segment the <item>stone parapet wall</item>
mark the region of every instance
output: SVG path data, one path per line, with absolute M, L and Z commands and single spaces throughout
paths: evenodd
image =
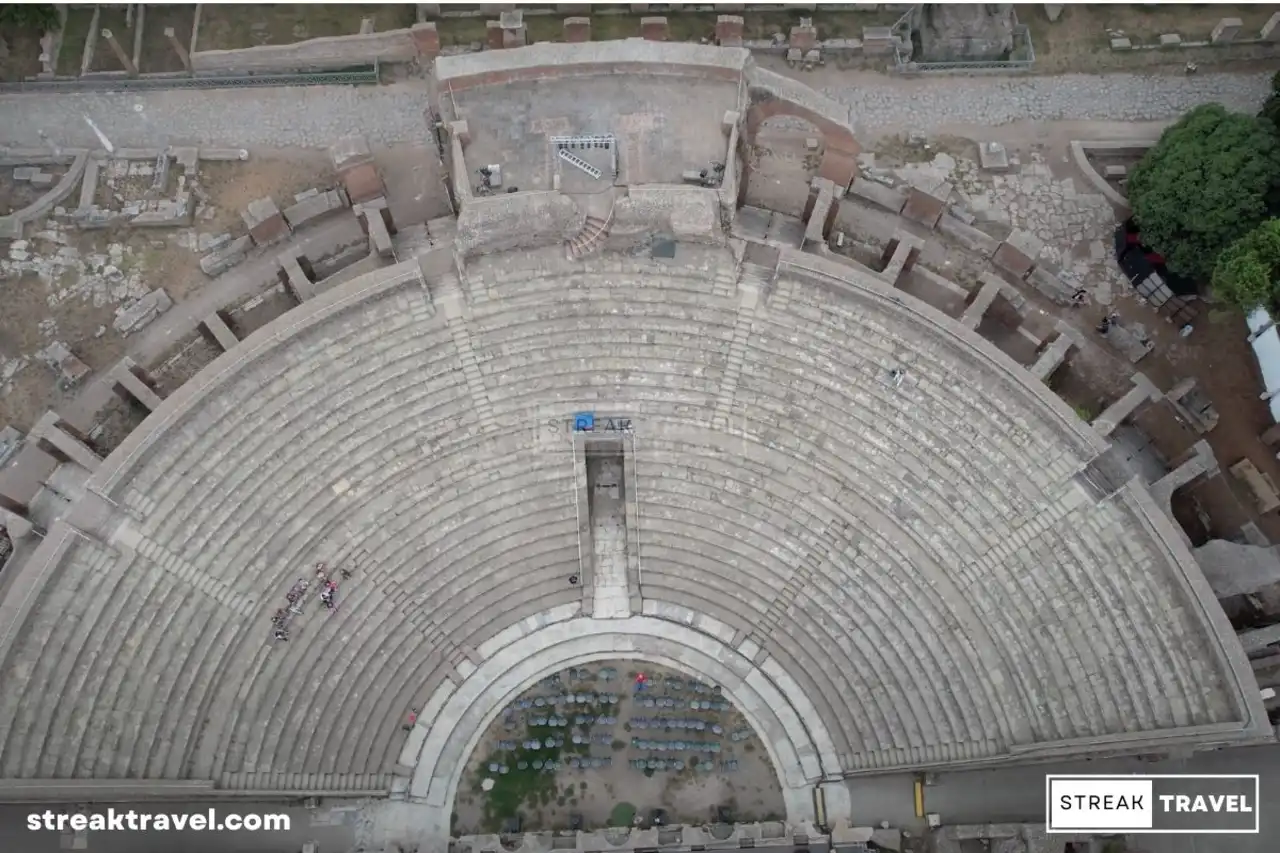
M 398 29 L 379 33 L 317 38 L 286 45 L 265 45 L 233 50 L 205 50 L 191 53 L 192 68 L 197 72 L 219 72 L 278 71 L 335 68 L 374 62 L 410 62 L 417 58 L 417 49 L 410 29 Z
M 614 217 L 606 246 L 611 249 L 623 249 L 648 240 L 655 233 L 671 234 L 677 241 L 720 245 L 724 243 L 725 235 L 720 226 L 719 195 L 717 190 L 693 187 L 655 186 L 632 189 L 628 197 L 619 199 L 614 206 Z
M 567 240 L 582 230 L 584 216 L 570 198 L 554 191 L 541 191 L 472 198 L 463 203 L 457 226 L 457 249 L 463 255 L 516 250 L 550 245 Z
M 473 88 L 536 80 L 609 75 L 665 75 L 726 82 L 738 82 L 751 56 L 747 50 L 678 43 L 647 41 L 639 38 L 608 42 L 568 44 L 538 44 L 514 51 L 492 51 L 440 57 L 435 64 L 435 76 L 442 90 L 458 92 Z

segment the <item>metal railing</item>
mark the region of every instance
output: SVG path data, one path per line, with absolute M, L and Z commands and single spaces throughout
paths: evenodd
M 281 86 L 373 85 L 380 83 L 380 67 L 377 60 L 371 65 L 328 71 L 305 71 L 274 73 L 171 75 L 145 75 L 133 78 L 125 77 L 98 78 L 85 77 L 0 83 L 0 94 L 29 93 L 33 94 L 191 89 L 246 88 Z
M 901 17 L 891 28 L 896 38 L 893 71 L 899 74 L 920 74 L 962 72 L 1025 72 L 1034 68 L 1035 54 L 1029 26 L 1019 23 L 1015 12 L 1010 12 L 1013 21 L 1012 36 L 1012 46 L 1008 58 L 995 60 L 944 61 L 914 61 L 915 46 L 912 34 L 918 29 L 922 6 L 915 6 Z

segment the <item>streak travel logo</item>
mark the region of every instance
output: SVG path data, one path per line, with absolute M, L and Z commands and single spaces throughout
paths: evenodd
M 1259 833 L 1259 775 L 1191 775 L 1171 774 L 1146 776 L 1128 775 L 1050 775 L 1046 777 L 1047 830 L 1051 833 L 1123 832 L 1128 833 Z

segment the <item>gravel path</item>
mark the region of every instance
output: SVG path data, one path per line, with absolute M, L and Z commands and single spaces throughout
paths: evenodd
M 219 90 L 0 96 L 0 142 L 10 145 L 42 145 L 44 138 L 65 145 L 98 147 L 83 116 L 90 116 L 116 146 L 196 144 L 241 147 L 322 147 L 351 132 L 364 132 L 375 145 L 422 140 L 427 134 L 423 116 L 427 104 L 426 85 L 419 80 L 380 87 L 292 87 L 245 90 Z M 1235 109 L 1255 111 L 1270 90 L 1270 74 L 1206 74 L 1191 76 L 1117 74 L 1040 77 L 953 77 L 937 79 L 898 79 L 872 74 L 823 69 L 798 78 L 849 105 L 858 129 L 905 126 L 921 130 L 959 123 L 994 126 L 1021 120 L 1060 121 L 1142 121 L 1174 118 L 1196 104 L 1215 100 Z

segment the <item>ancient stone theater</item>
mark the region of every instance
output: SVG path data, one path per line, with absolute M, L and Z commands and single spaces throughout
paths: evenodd
M 388 822 L 426 849 L 443 849 L 465 763 L 504 705 L 549 673 L 604 660 L 649 662 L 718 685 L 756 730 L 780 779 L 788 824 L 807 828 L 848 818 L 850 776 L 1095 755 L 1156 754 L 1245 742 L 1270 732 L 1247 661 L 1168 510 L 1111 453 L 1106 418 L 1088 424 L 1046 386 L 1039 365 L 1022 365 L 977 333 L 979 321 L 1002 285 L 995 267 L 976 299 L 952 317 L 901 289 L 928 238 L 904 227 L 870 264 L 828 250 L 828 216 L 859 179 L 855 115 L 800 83 L 757 67 L 746 49 L 635 41 L 525 47 L 436 60 L 423 149 L 444 162 L 455 216 L 430 222 L 405 250 L 361 142 L 345 140 L 334 155 L 370 239 L 371 263 L 244 338 L 168 397 L 105 459 L 52 416 L 38 428 L 40 445 L 80 475 L 65 514 L 19 541 L 0 602 L 0 785 L 10 797 L 348 796 L 386 799 Z M 808 122 L 819 142 L 804 218 L 788 219 L 742 205 L 750 182 L 761 178 L 747 155 L 763 122 L 778 116 Z M 313 597 L 328 580 L 339 584 L 334 608 Z

